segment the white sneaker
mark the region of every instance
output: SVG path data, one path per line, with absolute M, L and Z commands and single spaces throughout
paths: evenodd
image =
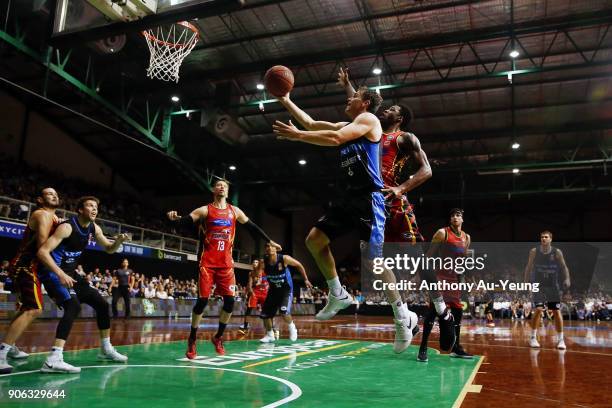
M 274 331 L 269 331 L 264 337 L 260 339 L 260 342 L 265 343 L 272 343 L 276 340 L 275 338 Z
M 566 347 L 565 343 L 563 339 L 562 339 L 558 341 L 557 345 L 557 349 L 561 350 L 565 350 L 566 348 Z
M 42 367 L 40 371 L 44 373 L 80 373 L 81 368 L 73 366 L 63 361 L 63 355 L 61 354 L 55 356 L 51 353 L 47 358 Z
M 276 329 L 274 329 L 274 336 L 275 340 L 279 340 L 280 336 L 280 330 Z
M 539 343 L 535 337 L 531 337 L 530 341 L 529 342 L 530 347 L 535 348 L 540 348 L 540 344 Z
M 22 351 L 16 346 L 12 346 L 9 352 L 8 353 L 8 357 L 15 359 L 24 359 L 29 357 L 29 354 Z
M 330 293 L 328 298 L 328 302 L 324 308 L 316 314 L 315 318 L 318 320 L 328 320 L 335 316 L 339 311 L 344 309 L 350 306 L 353 302 L 353 297 L 347 293 L 344 289 L 338 298 Z
M 0 374 L 8 374 L 12 372 L 13 368 L 12 366 L 8 364 L 7 360 L 5 358 L 1 358 L 0 361 Z
M 288 326 L 289 332 L 289 337 L 290 341 L 294 342 L 295 341 L 298 339 L 298 331 L 294 323 L 292 323 Z
M 97 356 L 99 360 L 103 360 L 119 362 L 126 362 L 129 358 L 125 355 L 123 355 L 118 352 L 114 349 L 114 347 L 109 348 L 111 349 L 105 350 L 100 350 L 99 354 Z
M 418 316 L 413 311 L 408 311 L 408 318 L 399 320 L 394 318 L 395 326 L 394 352 L 399 354 L 406 350 L 410 345 L 412 340 L 415 333 L 413 331 L 416 327 L 416 331 L 418 334 Z

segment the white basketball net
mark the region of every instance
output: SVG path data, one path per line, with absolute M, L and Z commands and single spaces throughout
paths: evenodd
M 178 82 L 179 78 L 179 72 L 183 59 L 192 51 L 199 39 L 199 33 L 196 27 L 186 21 L 173 24 L 168 27 L 158 27 L 154 29 L 149 29 L 142 32 L 147 42 L 150 52 L 150 62 L 147 71 L 147 77 L 154 78 L 165 81 L 173 81 Z

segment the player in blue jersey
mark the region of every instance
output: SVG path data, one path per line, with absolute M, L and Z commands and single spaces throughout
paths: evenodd
M 288 266 L 294 267 L 299 271 L 303 278 L 307 288 L 312 289 L 312 285 L 309 281 L 304 267 L 299 261 L 288 255 L 279 253 L 276 248 L 269 244 L 266 244 L 264 260 L 258 266 L 264 273 L 269 284 L 269 288 L 260 315 L 263 320 L 266 331 L 266 335 L 259 341 L 265 343 L 275 342 L 276 338 L 273 328 L 273 319 L 277 312 L 281 315 L 283 319 L 288 325 L 289 337 L 290 341 L 296 341 L 298 336 L 298 332 L 291 316 L 291 308 L 293 301 L 293 280 Z
M 299 123 L 307 130 L 303 131 L 296 128 L 291 122 L 287 123 L 276 121 L 273 127 L 275 133 L 279 138 L 317 145 L 340 148 L 340 166 L 342 170 L 342 179 L 340 183 L 343 193 L 319 220 L 306 237 L 306 244 L 327 282 L 330 291 L 328 303 L 315 317 L 320 320 L 331 319 L 336 313 L 352 304 L 353 300 L 349 294 L 340 284 L 330 246 L 332 240 L 355 229 L 359 230 L 360 240 L 368 244 L 368 259 L 382 256 L 382 245 L 384 241 L 384 228 L 386 217 L 384 197 L 381 191 L 384 187 L 381 174 L 380 151 L 379 146 L 383 132 L 379 119 L 375 115 L 382 102 L 381 95 L 363 86 L 348 98 L 345 112 L 352 121 L 334 123 L 314 120 L 291 101 L 289 94 L 280 98 L 280 102 Z M 415 313 L 408 310 L 406 318 L 402 320 L 403 324 L 402 342 L 410 343 L 418 319 Z
M 102 346 L 97 359 L 108 361 L 126 362 L 128 358 L 115 350 L 110 341 L 110 306 L 97 290 L 90 286 L 86 278 L 77 268 L 80 258 L 89 242 L 94 240 L 108 253 L 114 253 L 127 238 L 127 234 L 120 234 L 114 242 L 109 241 L 95 222 L 98 211 L 99 200 L 91 195 L 79 199 L 77 205 L 78 214 L 59 224 L 55 231 L 40 248 L 36 254 L 43 266 L 39 271 L 40 280 L 50 296 L 64 312 L 57 326 L 55 342 L 40 371 L 47 373 L 77 373 L 81 370 L 63 361 L 63 349 L 73 324 L 81 309 L 81 303 L 89 304 L 95 311 Z

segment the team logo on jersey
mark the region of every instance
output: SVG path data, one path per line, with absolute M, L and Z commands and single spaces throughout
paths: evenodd
M 232 225 L 232 223 L 230 219 L 216 219 L 212 221 L 212 224 L 215 226 L 226 226 L 228 227 Z
M 228 240 L 230 239 L 230 235 L 231 234 L 222 232 L 220 233 L 219 233 L 216 232 L 211 234 L 211 238 L 213 239 L 220 240 Z
M 387 140 L 393 140 L 394 136 L 392 135 L 388 135 L 387 138 Z

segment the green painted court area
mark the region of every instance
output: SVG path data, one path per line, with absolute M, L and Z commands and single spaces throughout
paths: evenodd
M 256 341 L 235 341 L 226 343 L 227 356 L 215 356 L 211 345 L 203 340 L 198 345 L 199 359 L 190 361 L 184 358 L 184 342 L 119 346 L 120 352 L 129 354 L 129 363 L 125 366 L 96 361 L 97 350 L 65 351 L 64 360 L 82 368 L 81 374 L 42 374 L 37 371 L 44 359 L 44 354 L 33 355 L 10 375 L 0 376 L 0 407 L 111 407 L 115 408 L 166 407 L 273 407 L 285 404 L 297 407 L 315 406 L 352 407 L 358 406 L 381 407 L 415 406 L 422 407 L 451 407 L 461 398 L 479 365 L 479 359 L 469 360 L 453 359 L 430 350 L 429 363 L 416 363 L 416 345 L 400 355 L 393 354 L 391 344 L 361 341 L 304 339 L 296 343 L 281 341 L 273 345 L 263 345 Z M 64 392 L 64 398 L 41 399 L 25 398 L 30 390 L 58 390 Z M 22 398 L 15 398 L 19 390 Z

